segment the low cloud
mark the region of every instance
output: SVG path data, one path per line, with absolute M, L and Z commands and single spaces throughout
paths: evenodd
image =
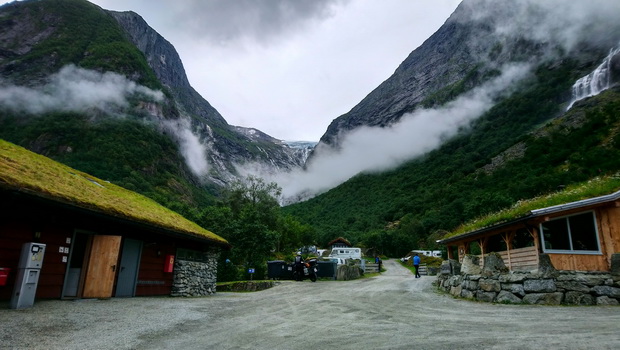
M 198 178 L 202 178 L 208 174 L 209 169 L 209 165 L 207 161 L 207 146 L 200 140 L 199 136 L 192 132 L 190 123 L 186 118 L 173 121 L 164 121 L 163 124 L 166 130 L 175 137 L 180 146 L 180 150 L 189 168 Z
M 561 44 L 563 48 L 570 51 L 578 43 L 584 40 L 596 40 L 597 36 L 605 36 L 611 31 L 616 31 L 620 29 L 618 18 L 620 11 L 620 1 L 612 0 L 567 1 L 563 0 L 517 0 L 498 3 L 496 0 L 472 0 L 462 4 L 467 7 L 471 6 L 471 14 L 474 20 L 494 27 L 496 33 L 501 37 L 511 38 L 520 37 L 544 43 L 556 43 Z M 478 11 L 483 7 L 488 11 Z
M 527 75 L 530 69 L 528 64 L 506 66 L 502 74 L 488 83 L 462 96 L 440 108 L 419 110 L 413 113 L 403 116 L 400 122 L 386 128 L 372 127 L 359 128 L 345 135 L 338 151 L 325 147 L 316 150 L 316 155 L 308 165 L 306 170 L 295 171 L 274 176 L 262 175 L 278 183 L 283 189 L 283 196 L 291 200 L 310 197 L 334 187 L 360 173 L 379 172 L 394 168 L 409 160 L 416 158 L 438 147 L 446 140 L 454 136 L 492 107 L 496 99 Z
M 33 115 L 56 111 L 85 113 L 96 110 L 106 113 L 112 113 L 120 107 L 129 107 L 128 98 L 137 95 L 144 99 L 152 101 L 162 101 L 165 95 L 160 91 L 155 91 L 134 82 L 121 75 L 111 72 L 102 73 L 77 67 L 73 65 L 68 65 L 49 77 L 46 84 L 38 87 L 25 87 L 12 85 L 0 86 L 0 107 L 19 113 L 25 112 Z M 199 178 L 207 174 L 209 169 L 207 161 L 207 148 L 196 134 L 192 132 L 190 123 L 186 118 L 172 121 L 166 120 L 158 122 L 162 128 L 175 138 L 190 170 Z
M 129 105 L 128 98 L 138 93 L 151 100 L 158 101 L 163 100 L 163 92 L 155 91 L 134 82 L 121 75 L 111 72 L 102 73 L 77 67 L 73 65 L 67 65 L 58 72 L 50 76 L 46 84 L 38 87 L 27 87 L 12 85 L 0 86 L 0 107 L 16 112 L 24 112 L 32 114 L 39 114 L 54 111 L 62 111 L 83 112 L 94 109 L 106 112 L 115 107 L 125 107 Z

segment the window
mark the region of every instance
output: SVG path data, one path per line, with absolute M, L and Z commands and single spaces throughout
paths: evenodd
M 600 252 L 599 246 L 597 229 L 595 219 L 594 212 L 588 212 L 579 214 L 555 219 L 540 224 L 540 230 L 542 238 L 543 248 L 544 252 L 555 252 L 559 251 L 564 252 L 596 253 Z

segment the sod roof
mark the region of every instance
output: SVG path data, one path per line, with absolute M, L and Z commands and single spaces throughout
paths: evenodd
M 330 246 L 338 242 L 343 243 L 349 246 L 350 247 L 352 247 L 352 244 L 346 239 L 342 237 L 339 237 L 333 240 L 328 243 L 328 246 Z
M 126 220 L 174 235 L 181 235 L 208 241 L 215 244 L 228 247 L 229 243 L 223 238 L 203 228 L 179 214 L 164 207 L 152 200 L 144 196 L 115 185 L 64 165 L 3 140 L 0 140 L 0 189 L 24 193 L 62 204 L 68 205 L 113 218 Z
M 542 215 L 546 212 L 568 209 L 575 207 L 584 206 L 596 203 L 597 198 L 602 202 L 609 200 L 617 200 L 620 188 L 620 177 L 619 175 L 604 177 L 598 177 L 586 182 L 569 186 L 562 190 L 547 195 L 520 201 L 511 207 L 476 219 L 466 223 L 444 236 L 441 242 L 445 243 L 456 240 L 462 237 L 469 236 L 485 232 L 525 220 L 534 216 Z

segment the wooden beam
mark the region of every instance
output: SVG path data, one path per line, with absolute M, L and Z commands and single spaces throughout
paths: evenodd
M 509 270 L 512 270 L 511 251 L 512 245 L 511 243 L 513 238 L 515 234 L 515 231 L 512 231 L 508 232 L 502 232 L 501 237 L 504 241 L 506 245 L 507 250 L 507 254 L 508 266 Z
M 483 263 L 486 249 L 486 247 L 489 237 L 487 236 L 485 236 L 478 241 L 479 247 L 480 245 L 481 255 L 481 259 Z

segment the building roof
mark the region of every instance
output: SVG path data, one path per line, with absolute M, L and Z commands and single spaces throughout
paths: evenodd
M 168 209 L 146 197 L 74 169 L 0 139 L 0 190 L 4 190 L 26 194 L 108 217 L 112 219 L 119 219 L 146 226 L 151 229 L 173 235 L 196 239 L 222 246 L 229 247 L 229 243 L 223 238 L 203 228 L 175 212 Z
M 534 210 L 531 211 L 532 215 L 537 216 L 547 215 L 553 213 L 562 212 L 570 210 L 599 204 L 609 202 L 616 201 L 620 199 L 620 190 L 610 194 L 587 199 L 572 202 Z
M 502 211 L 474 221 L 463 226 L 438 242 L 444 244 L 460 240 L 521 223 L 530 219 L 547 215 L 620 200 L 620 180 L 617 176 L 608 178 L 597 178 L 582 184 L 542 197 L 535 198 L 528 201 L 522 201 L 509 210 Z M 540 207 L 545 204 L 554 204 L 546 207 Z M 610 189 L 616 191 L 609 194 Z M 462 229 L 468 227 L 471 229 Z
M 345 244 L 351 247 L 352 245 L 348 240 L 342 237 L 339 237 L 329 242 L 328 245 L 329 246 L 334 245 L 332 244 L 336 243 L 340 242 Z

